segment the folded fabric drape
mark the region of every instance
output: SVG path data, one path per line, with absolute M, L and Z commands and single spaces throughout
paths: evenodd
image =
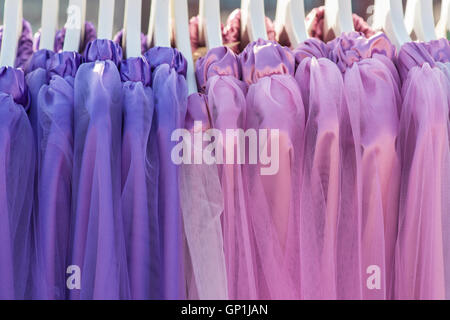
M 226 47 L 219 47 L 209 51 L 207 55 L 198 61 L 196 70 L 198 84 L 202 91 L 206 93 L 212 125 L 222 133 L 223 142 L 218 142 L 222 159 L 219 165 L 219 174 L 222 187 L 224 200 L 224 211 L 221 218 L 223 232 L 224 250 L 227 269 L 228 291 L 230 299 L 257 299 L 254 271 L 255 267 L 251 250 L 251 241 L 249 235 L 249 225 L 246 207 L 242 173 L 242 165 L 237 161 L 239 152 L 242 147 L 240 140 L 236 136 L 233 141 L 228 141 L 227 130 L 244 130 L 246 118 L 246 100 L 247 86 L 244 82 L 240 81 L 241 73 L 239 62 L 237 57 L 232 50 Z M 232 162 L 226 159 L 231 150 L 235 156 Z
M 110 40 L 95 40 L 88 45 L 84 54 L 86 62 L 79 67 L 74 84 L 74 139 L 73 194 L 73 215 L 71 227 L 71 254 L 70 265 L 78 266 L 81 270 L 81 288 L 70 292 L 70 299 L 127 299 L 130 295 L 129 280 L 126 259 L 126 251 L 121 210 L 121 155 L 122 107 L 123 95 L 121 78 L 117 65 L 122 60 L 122 49 Z
M 278 154 L 279 159 L 272 159 L 277 170 L 266 175 L 262 173 L 265 165 L 261 163 L 253 164 L 246 162 L 243 169 L 244 183 L 252 244 L 258 299 L 300 299 L 299 285 L 300 281 L 299 240 L 299 207 L 301 172 L 303 161 L 303 144 L 305 124 L 305 110 L 300 91 L 294 77 L 295 61 L 293 53 L 287 48 L 274 42 L 261 40 L 261 39 L 248 45 L 239 57 L 242 68 L 242 77 L 249 86 L 247 98 L 245 129 L 264 130 L 256 133 L 260 155 Z M 254 151 L 246 148 L 247 154 Z
M 398 147 L 402 162 L 398 237 L 395 254 L 395 299 L 442 299 L 449 298 L 450 281 L 448 232 L 449 220 L 448 182 L 450 178 L 449 158 L 449 102 L 448 79 L 437 63 L 448 63 L 450 58 L 450 43 L 445 39 L 428 43 L 406 43 L 399 52 L 398 65 L 403 81 L 402 95 L 403 99 L 401 114 Z
M 144 57 L 125 59 L 120 66 L 120 73 L 123 84 L 123 111 L 122 156 L 121 162 L 122 170 L 122 217 L 124 221 L 124 226 L 129 277 L 131 295 L 130 299 L 157 299 L 161 297 L 161 285 L 162 265 L 160 247 L 160 236 L 158 210 L 158 161 L 157 157 L 158 153 L 154 124 L 154 99 L 151 87 L 151 73 L 149 64 Z
M 38 143 L 37 198 L 35 202 L 34 221 L 36 265 L 33 269 L 33 297 L 37 299 L 56 299 L 60 300 L 66 298 L 66 271 L 68 260 L 69 240 L 72 205 L 73 134 L 74 78 L 81 61 L 81 57 L 78 53 L 70 52 L 62 52 L 54 55 L 47 63 L 47 71 L 50 81 L 42 86 L 37 97 Z M 38 69 L 32 73 L 39 72 L 44 69 Z M 33 75 L 31 79 L 36 79 Z
M 32 211 L 35 169 L 35 149 L 32 129 L 25 110 L 29 104 L 29 97 L 23 70 L 10 67 L 1 67 L 0 72 L 0 216 L 0 299 L 20 299 L 31 298 L 28 289 L 28 282 L 30 274 L 32 227 Z
M 150 65 L 152 73 L 152 86 L 154 94 L 156 139 L 158 147 L 159 159 L 158 218 L 159 216 L 162 253 L 162 282 L 163 292 L 161 299 L 182 299 L 185 295 L 185 290 L 183 270 L 182 231 L 182 215 L 180 206 L 179 183 L 179 166 L 175 165 L 171 158 L 171 150 L 177 143 L 171 140 L 172 131 L 184 127 L 184 122 L 186 117 L 188 92 L 186 80 L 187 62 L 180 52 L 176 49 L 161 47 L 154 47 L 144 54 Z

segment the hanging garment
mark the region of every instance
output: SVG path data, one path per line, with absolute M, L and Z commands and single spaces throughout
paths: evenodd
M 189 96 L 185 125 L 186 130 L 182 132 L 183 157 L 186 161 L 180 167 L 180 197 L 185 237 L 185 267 L 187 299 L 212 300 L 210 299 L 224 300 L 229 298 L 227 283 L 227 271 L 225 261 L 221 216 L 224 209 L 222 188 L 220 183 L 217 165 L 196 160 L 195 156 L 197 152 L 203 157 L 203 151 L 207 146 L 207 141 L 202 140 L 205 135 L 211 139 L 208 131 L 212 129 L 207 97 L 203 94 L 194 93 Z
M 85 21 L 84 37 L 82 40 L 80 47 L 82 53 L 86 48 L 89 43 L 97 38 L 97 33 L 94 25 L 90 22 Z M 63 51 L 64 43 L 66 33 L 66 29 L 64 28 L 57 31 L 55 35 L 54 52 L 58 53 Z M 37 51 L 39 50 L 41 33 L 40 29 L 34 36 L 34 50 Z
M 343 201 L 355 198 L 355 194 L 361 195 L 359 206 L 361 211 L 353 217 L 348 215 L 349 211 L 342 205 L 338 231 L 343 233 L 337 237 L 343 241 L 338 244 L 338 261 L 342 261 L 342 273 L 344 283 L 339 283 L 338 290 L 343 289 L 339 298 L 385 299 L 392 294 L 393 268 L 393 259 L 397 230 L 400 159 L 396 152 L 396 143 L 398 131 L 401 100 L 400 93 L 400 78 L 393 62 L 395 55 L 395 48 L 383 33 L 367 39 L 360 33 L 344 34 L 329 44 L 331 48 L 330 58 L 342 70 L 349 109 L 360 122 L 356 127 L 360 130 L 358 134 L 360 141 L 355 150 L 360 158 L 359 174 L 354 181 L 357 189 L 343 196 Z M 344 184 L 355 178 L 351 171 L 349 175 L 343 175 Z M 378 272 L 382 278 L 380 282 L 370 279 L 379 279 Z
M 325 13 L 325 7 L 321 6 L 312 10 L 306 17 L 306 21 L 308 28 L 308 32 L 310 37 L 317 38 L 323 41 L 328 42 L 336 37 L 332 31 L 329 35 L 325 35 L 324 31 Z M 364 19 L 356 14 L 352 14 L 353 22 L 355 31 L 363 33 L 365 37 L 369 38 L 376 33 L 369 25 Z M 283 45 L 290 46 L 287 42 Z
M 250 225 L 257 289 L 259 299 L 300 299 L 299 224 L 299 206 L 301 171 L 303 160 L 303 144 L 305 124 L 305 111 L 300 91 L 294 78 L 295 60 L 291 51 L 277 43 L 260 39 L 250 44 L 239 57 L 241 63 L 244 81 L 249 85 L 245 129 L 257 130 L 246 148 L 246 153 L 249 157 L 244 167 L 244 186 L 246 194 L 246 202 Z M 255 156 L 260 160 L 255 164 Z M 273 159 L 265 159 L 271 155 Z
M 163 294 L 162 299 L 184 299 L 185 293 L 183 268 L 183 260 L 182 215 L 180 207 L 179 182 L 179 167 L 173 163 L 171 156 L 172 150 L 177 144 L 171 140 L 172 132 L 177 129 L 184 128 L 184 123 L 186 116 L 188 91 L 186 80 L 187 62 L 180 52 L 176 49 L 161 47 L 154 47 L 144 54 L 152 69 L 152 86 L 154 94 L 155 114 L 155 125 L 158 147 L 160 169 L 158 185 L 158 216 L 160 223 L 160 229 L 163 266 Z
M 141 33 L 141 53 L 143 54 L 148 50 L 147 43 L 147 37 L 145 34 Z M 122 29 L 115 35 L 113 41 L 119 45 L 120 46 L 122 46 L 123 40 L 124 30 Z
M 68 267 L 72 194 L 73 144 L 73 133 L 74 91 L 73 86 L 75 75 L 82 60 L 82 56 L 74 52 L 63 52 L 54 55 L 48 62 L 49 85 L 43 85 L 39 93 L 37 103 L 39 124 L 38 175 L 37 201 L 34 203 L 39 207 L 35 212 L 35 246 L 36 260 L 33 269 L 33 299 L 64 300 L 66 296 L 66 268 Z
M 73 193 L 73 216 L 71 228 L 71 257 L 70 264 L 81 272 L 81 289 L 77 284 L 74 277 L 74 289 L 70 291 L 70 299 L 126 299 L 130 296 L 121 205 L 121 157 L 122 107 L 123 95 L 121 78 L 117 66 L 122 58 L 122 49 L 109 40 L 95 40 L 88 45 L 84 54 L 86 62 L 80 66 L 75 78 L 74 89 L 74 144 Z
M 25 20 L 23 20 L 22 28 L 22 32 L 18 40 L 17 54 L 15 62 L 15 68 L 24 68 L 29 60 L 33 54 L 33 38 L 31 26 L 29 22 Z M 0 26 L 0 47 L 2 42 L 3 34 L 3 26 Z
M 328 54 L 328 47 L 321 41 L 317 39 L 309 39 L 294 51 L 298 65 L 295 77 L 301 91 L 306 111 L 306 119 L 303 174 L 301 183 L 300 237 L 300 249 L 301 295 L 302 299 L 337 299 L 337 263 L 336 250 L 337 224 L 339 217 L 339 209 L 341 186 L 341 170 L 344 165 L 340 148 L 341 142 L 351 138 L 345 130 L 341 130 L 347 111 L 342 75 L 337 66 L 327 58 Z M 314 54 L 310 54 L 315 49 L 320 49 Z
M 28 283 L 30 275 L 31 243 L 31 219 L 33 199 L 35 168 L 35 149 L 32 129 L 25 110 L 29 104 L 29 97 L 23 70 L 10 67 L 1 67 L 0 72 L 0 188 L 0 299 L 20 299 L 29 298 Z
M 120 66 L 120 73 L 123 84 L 123 118 L 122 151 L 122 214 L 124 225 L 131 299 L 158 299 L 162 297 L 161 289 L 162 265 L 160 246 L 160 236 L 158 210 L 158 177 L 159 171 L 157 143 L 153 128 L 154 124 L 154 99 L 151 87 L 151 75 L 150 66 L 144 57 L 124 60 Z
M 401 114 L 398 148 L 402 161 L 401 188 L 398 235 L 395 266 L 395 299 L 442 299 L 449 298 L 450 284 L 449 205 L 448 195 L 449 191 L 448 182 L 450 178 L 450 158 L 448 129 L 449 103 L 448 79 L 438 66 L 436 61 L 448 62 L 450 58 L 448 40 L 426 43 L 406 43 L 399 52 L 398 65 L 403 81 L 403 102 Z
M 223 31 L 223 37 L 226 44 L 230 45 L 231 49 L 236 53 L 240 53 L 245 49 L 248 44 L 248 39 L 241 39 L 241 10 L 236 8 L 230 15 L 227 20 L 226 26 Z M 275 28 L 270 18 L 266 17 L 265 20 L 268 39 L 274 41 L 276 36 Z
M 230 299 L 257 299 L 254 271 L 255 268 L 251 250 L 248 218 L 246 208 L 242 172 L 242 165 L 237 161 L 241 143 L 234 135 L 227 137 L 227 131 L 237 132 L 244 129 L 246 118 L 246 101 L 247 85 L 240 80 L 241 72 L 238 58 L 231 49 L 224 47 L 218 47 L 210 50 L 206 56 L 198 61 L 196 71 L 198 84 L 202 91 L 206 93 L 209 110 L 213 127 L 220 131 L 223 141 L 218 144 L 215 158 L 219 160 L 219 174 L 223 192 L 225 208 L 221 218 L 224 240 L 224 249 L 227 268 L 228 290 Z

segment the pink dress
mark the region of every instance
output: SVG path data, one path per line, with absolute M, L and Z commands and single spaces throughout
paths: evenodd
M 398 129 L 399 113 L 401 102 L 399 90 L 400 80 L 393 62 L 395 51 L 387 38 L 381 34 L 368 39 L 358 33 L 345 34 L 328 44 L 311 38 L 295 50 L 298 64 L 297 77 L 309 111 L 307 127 L 305 158 L 301 229 L 302 241 L 302 267 L 305 263 L 309 268 L 305 273 L 305 291 L 317 298 L 360 299 L 384 299 L 392 296 L 394 261 L 398 204 L 400 161 L 395 149 Z M 322 131 L 328 139 L 339 137 L 339 151 L 328 141 L 319 139 Z M 379 283 L 371 281 L 373 272 L 378 273 Z M 341 82 L 336 76 L 336 67 L 342 72 Z M 334 62 L 334 67 L 321 58 L 327 58 Z M 329 108 L 320 119 L 321 108 Z M 339 170 L 338 178 L 333 170 Z M 326 160 L 332 156 L 334 161 Z M 313 281 L 309 274 L 315 275 Z
M 272 41 L 259 40 L 248 45 L 240 56 L 244 81 L 249 84 L 245 129 L 253 129 L 258 145 L 249 143 L 246 147 L 247 155 L 251 156 L 258 150 L 259 161 L 252 165 L 249 157 L 244 167 L 244 184 L 253 252 L 258 299 L 300 299 L 299 212 L 299 200 L 305 124 L 305 110 L 300 91 L 294 77 L 295 65 L 294 56 L 290 50 Z M 280 156 L 276 159 L 272 158 L 270 172 L 264 160 L 268 154 Z
M 450 58 L 450 47 L 446 39 L 429 43 L 409 43 L 403 46 L 398 56 L 398 67 L 403 80 L 403 103 L 401 114 L 398 148 L 402 161 L 401 191 L 399 217 L 398 239 L 396 249 L 395 282 L 395 299 L 450 299 L 450 256 L 449 221 L 450 205 L 449 201 L 450 159 L 448 127 L 449 101 L 448 79 L 437 63 L 448 63 Z
M 218 147 L 224 155 L 219 167 L 219 173 L 224 199 L 224 211 L 221 219 L 224 239 L 224 248 L 227 270 L 228 290 L 230 299 L 257 299 L 253 263 L 250 243 L 248 219 L 245 202 L 242 172 L 242 166 L 236 161 L 231 162 L 227 158 L 230 151 L 234 152 L 233 160 L 237 160 L 236 152 L 239 143 L 237 139 L 228 140 L 227 130 L 242 130 L 245 124 L 246 114 L 246 102 L 245 95 L 247 91 L 247 85 L 239 80 L 241 73 L 238 58 L 231 49 L 224 47 L 211 49 L 206 56 L 197 62 L 197 79 L 200 89 L 206 93 L 213 127 L 219 131 L 225 139 Z

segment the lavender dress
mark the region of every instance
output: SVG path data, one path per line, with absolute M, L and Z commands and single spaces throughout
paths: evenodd
M 31 241 L 31 216 L 32 210 L 35 170 L 35 149 L 32 129 L 25 110 L 29 103 L 29 97 L 23 70 L 3 66 L 0 70 L 0 182 L 0 299 L 19 299 L 30 298 L 27 286 L 30 275 Z
M 177 144 L 171 140 L 172 133 L 175 129 L 184 128 L 187 106 L 187 85 L 185 77 L 187 68 L 187 62 L 178 50 L 170 48 L 154 47 L 148 51 L 145 55 L 152 69 L 152 83 L 155 107 L 155 126 L 158 145 L 160 171 L 158 185 L 158 212 L 159 216 L 162 254 L 162 263 L 163 299 L 181 299 L 185 296 L 182 248 L 182 216 L 180 207 L 179 188 L 179 167 L 173 163 L 171 156 L 172 149 Z
M 78 53 L 63 52 L 55 55 L 49 60 L 47 69 L 50 79 L 49 84 L 43 85 L 39 93 L 37 101 L 39 125 L 38 175 L 37 204 L 38 208 L 35 212 L 35 239 L 36 265 L 33 269 L 34 275 L 33 299 L 39 299 L 62 300 L 66 298 L 66 269 L 68 265 L 69 237 L 71 215 L 73 152 L 73 101 L 74 97 L 73 84 L 75 75 L 82 59 Z
M 121 147 L 123 87 L 117 65 L 122 60 L 122 50 L 110 40 L 95 40 L 88 45 L 84 54 L 86 61 L 77 72 L 74 85 L 74 153 L 72 210 L 73 214 L 71 229 L 71 255 L 70 264 L 81 269 L 81 288 L 70 291 L 70 299 L 126 299 L 130 297 L 129 279 L 127 269 L 123 221 L 121 213 Z

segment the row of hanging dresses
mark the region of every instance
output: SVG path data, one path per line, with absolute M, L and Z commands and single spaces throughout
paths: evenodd
M 175 48 L 148 48 L 145 35 L 141 35 L 143 57 L 123 59 L 121 46 L 122 31 L 113 40 L 96 40 L 95 28 L 87 22 L 82 54 L 63 51 L 64 29 L 57 33 L 54 50 L 32 51 L 31 31 L 25 21 L 15 67 L 0 69 L 1 120 L 0 141 L 3 151 L 1 201 L 0 298 L 11 299 L 444 299 L 449 297 L 450 260 L 447 189 L 449 161 L 450 43 L 444 39 L 428 43 L 408 43 L 398 52 L 383 34 L 375 34 L 361 18 L 354 16 L 355 32 L 336 37 L 323 33 L 323 8 L 316 9 L 307 17 L 311 38 L 291 50 L 286 39 L 277 44 L 270 19 L 266 19 L 269 41 L 261 40 L 250 43 L 240 37 L 240 11 L 233 12 L 223 30 L 226 46 L 204 52 L 197 36 L 198 20 L 191 19 L 191 42 L 201 56 L 195 68 L 199 91 L 188 96 L 186 80 L 186 60 Z M 262 159 L 272 159 L 276 170 L 270 175 L 261 174 L 275 168 L 266 163 L 250 162 L 250 145 L 239 153 L 242 143 L 237 136 L 224 142 L 217 138 L 231 129 L 247 133 L 256 130 L 255 141 Z M 195 149 L 215 140 L 215 150 L 205 150 L 217 157 L 234 151 L 230 162 L 197 164 Z M 179 151 L 195 165 L 184 165 L 173 162 L 173 151 Z M 172 138 L 179 128 L 183 144 Z

